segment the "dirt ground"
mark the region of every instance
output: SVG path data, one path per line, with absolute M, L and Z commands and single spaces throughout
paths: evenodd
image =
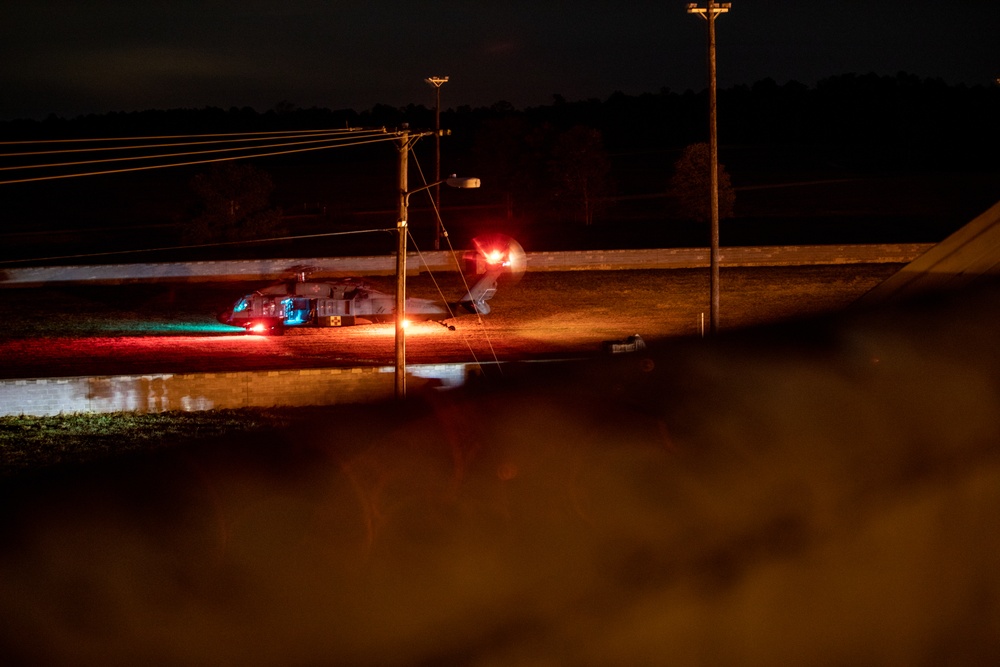
M 281 337 L 248 336 L 240 329 L 217 324 L 215 314 L 258 285 L 189 283 L 107 286 L 71 286 L 0 290 L 0 307 L 5 323 L 0 333 L 1 376 L 8 378 L 55 377 L 149 373 L 206 372 L 392 364 L 394 357 L 394 326 L 381 324 L 335 329 L 291 329 Z M 709 279 L 707 270 L 657 270 L 651 271 L 528 273 L 516 284 L 501 284 L 488 317 L 465 316 L 454 320 L 455 332 L 435 323 L 416 323 L 407 333 L 408 363 L 509 360 L 596 353 L 602 341 L 638 333 L 651 344 L 673 337 L 698 335 L 709 308 Z M 726 269 L 720 274 L 721 328 L 725 331 L 840 310 L 900 268 L 896 265 L 848 265 L 844 266 Z M 432 278 L 422 274 L 408 282 L 408 295 L 441 299 Z M 463 291 L 458 276 L 436 276 L 441 294 L 450 299 Z M 371 279 L 378 286 L 391 291 L 391 280 Z

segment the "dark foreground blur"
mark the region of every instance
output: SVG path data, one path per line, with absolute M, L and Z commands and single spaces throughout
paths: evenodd
M 824 320 L 740 333 L 711 342 L 692 341 L 579 367 L 510 372 L 505 388 L 423 397 L 402 408 L 361 407 L 333 423 L 311 424 L 237 444 L 187 448 L 10 483 L 3 494 L 0 562 L 0 656 L 5 664 L 403 665 L 462 664 L 800 664 L 931 665 L 996 663 L 1000 656 L 1000 351 L 1000 291 L 989 290 Z

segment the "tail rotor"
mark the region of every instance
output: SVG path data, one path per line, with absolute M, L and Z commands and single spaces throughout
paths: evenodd
M 475 250 L 470 252 L 469 258 L 475 262 L 478 274 L 501 268 L 503 272 L 510 275 L 514 282 L 518 281 L 526 270 L 526 255 L 520 244 L 510 236 L 499 234 L 490 234 L 474 238 L 472 242 Z

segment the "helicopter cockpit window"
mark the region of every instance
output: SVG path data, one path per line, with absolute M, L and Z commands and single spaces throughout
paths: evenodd
M 241 312 L 245 310 L 249 307 L 249 301 L 245 298 L 241 298 L 233 308 L 233 312 L 236 313 Z

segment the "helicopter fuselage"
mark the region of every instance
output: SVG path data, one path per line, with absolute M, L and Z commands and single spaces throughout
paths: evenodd
M 375 322 L 390 322 L 395 320 L 394 296 L 374 289 L 363 283 L 351 279 L 333 282 L 293 282 L 274 285 L 243 296 L 228 310 L 219 314 L 218 319 L 221 323 L 243 327 L 248 331 L 267 333 L 279 333 L 281 328 L 302 326 L 323 327 L 350 326 Z M 427 299 L 407 298 L 405 307 L 407 320 L 441 320 L 451 317 L 453 313 L 444 305 Z

